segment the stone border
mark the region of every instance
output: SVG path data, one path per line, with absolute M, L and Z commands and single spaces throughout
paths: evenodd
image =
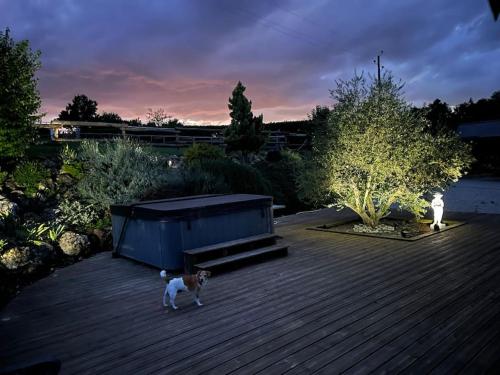
M 438 231 L 432 231 L 423 233 L 410 237 L 397 237 L 391 236 L 381 233 L 382 234 L 372 233 L 352 232 L 339 229 L 335 229 L 335 227 L 351 223 L 360 223 L 359 219 L 355 219 L 353 220 L 347 220 L 330 223 L 319 226 L 305 228 L 308 230 L 336 233 L 360 236 L 380 238 L 403 241 L 416 241 L 423 238 L 441 233 L 446 231 L 466 224 L 467 223 L 463 221 L 445 220 L 446 227 Z M 387 218 L 386 220 L 392 221 L 409 220 L 407 219 L 395 217 L 393 218 Z M 424 220 L 422 222 L 431 224 L 432 220 Z

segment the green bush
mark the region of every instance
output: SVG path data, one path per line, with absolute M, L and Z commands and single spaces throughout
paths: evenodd
M 61 174 L 66 174 L 70 176 L 75 180 L 79 180 L 83 178 L 83 168 L 84 168 L 82 163 L 76 163 L 71 165 L 63 164 L 60 170 Z
M 225 182 L 224 176 L 216 176 L 211 173 L 204 170 L 200 165 L 185 168 L 181 173 L 181 182 L 178 188 L 181 192 L 181 195 L 215 194 L 227 194 L 231 193 L 230 187 Z
M 219 160 L 206 160 L 202 162 L 197 166 L 187 168 L 183 173 L 183 189 L 185 194 L 231 193 L 265 194 L 272 195 L 272 188 L 270 182 L 255 168 L 245 164 L 240 164 L 228 159 L 221 159 Z
M 84 166 L 84 175 L 78 186 L 78 190 L 84 201 L 94 205 L 99 209 L 108 210 L 111 204 L 128 202 L 141 199 L 146 192 L 166 183 L 171 175 L 164 165 L 163 158 L 154 153 L 150 148 L 128 139 L 118 139 L 101 143 L 94 141 L 83 141 L 80 148 L 79 157 Z
M 74 230 L 82 232 L 87 230 L 91 225 L 91 224 L 99 219 L 99 212 L 95 205 L 89 204 L 85 205 L 78 201 L 74 200 L 63 200 L 56 210 L 57 219 L 56 217 L 56 224 L 64 225 Z
M 70 165 L 78 161 L 78 155 L 75 149 L 71 148 L 70 146 L 66 144 L 62 149 L 60 153 L 60 158 L 63 164 L 68 165 Z
M 4 171 L 1 170 L 1 167 L 0 170 L 0 188 L 6 180 L 8 175 L 8 172 Z
M 303 166 L 303 160 L 299 153 L 285 150 L 271 158 L 269 156 L 267 161 L 260 162 L 256 166 L 262 173 L 265 178 L 271 182 L 273 196 L 276 203 L 285 205 L 287 209 L 294 210 L 300 209 L 305 207 L 304 203 L 298 198 L 298 179 Z
M 58 225 L 54 225 L 50 227 L 49 227 L 47 235 L 48 240 L 53 243 L 57 243 L 57 242 L 60 237 L 64 232 L 66 228 L 64 225 L 60 224 Z
M 189 165 L 193 165 L 193 164 L 208 160 L 214 160 L 221 159 L 225 158 L 225 154 L 223 150 L 219 147 L 208 144 L 202 143 L 197 143 L 186 149 L 184 153 L 185 162 Z
M 101 230 L 110 228 L 112 226 L 111 219 L 110 215 L 105 214 L 98 218 L 92 225 L 92 227 L 96 229 L 101 229 Z
M 76 151 L 67 145 L 65 145 L 61 151 L 60 156 L 62 162 L 61 171 L 60 169 L 61 174 L 66 174 L 79 181 L 83 176 L 83 163 L 78 159 L 78 155 Z
M 31 197 L 34 197 L 40 188 L 42 182 L 50 177 L 50 171 L 39 163 L 30 161 L 31 162 L 25 162 L 18 166 L 15 170 L 13 174 L 13 178 L 16 185 L 24 189 L 26 194 Z

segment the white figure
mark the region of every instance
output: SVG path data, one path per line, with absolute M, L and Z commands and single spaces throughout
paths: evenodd
M 434 229 L 436 224 L 440 228 L 444 227 L 446 225 L 441 222 L 442 220 L 443 213 L 444 209 L 444 202 L 442 199 L 443 195 L 440 193 L 434 193 L 434 198 L 431 202 L 431 206 L 433 210 L 434 218 L 433 222 L 430 226 L 431 229 Z

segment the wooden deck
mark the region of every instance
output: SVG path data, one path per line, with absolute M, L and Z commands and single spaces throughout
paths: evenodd
M 157 270 L 123 259 L 113 259 L 107 252 L 61 270 L 27 288 L 0 313 L 0 360 L 4 363 L 26 360 L 42 354 L 51 354 L 61 359 L 63 374 L 223 374 L 232 372 L 246 374 L 369 373 L 434 373 L 438 374 L 495 372 L 500 367 L 500 215 L 467 215 L 468 224 L 415 242 L 406 242 L 304 230 L 306 226 L 327 222 L 340 215 L 328 210 L 280 218 L 276 230 L 290 245 L 289 256 L 214 277 L 202 295 L 203 307 L 197 308 L 186 293 L 178 296 L 176 312 L 161 307 L 162 285 Z M 450 219 L 465 219 L 463 215 L 453 215 Z

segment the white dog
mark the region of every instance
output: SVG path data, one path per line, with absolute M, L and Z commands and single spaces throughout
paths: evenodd
M 206 286 L 208 282 L 208 277 L 212 276 L 210 271 L 199 271 L 193 275 L 186 275 L 176 278 L 169 278 L 166 271 L 162 270 L 160 273 L 160 277 L 166 281 L 166 286 L 163 297 L 163 306 L 167 306 L 166 298 L 168 293 L 170 304 L 174 310 L 178 308 L 175 304 L 175 299 L 178 292 L 187 291 L 194 293 L 194 301 L 199 306 L 203 306 L 199 299 L 199 294 L 202 288 Z

